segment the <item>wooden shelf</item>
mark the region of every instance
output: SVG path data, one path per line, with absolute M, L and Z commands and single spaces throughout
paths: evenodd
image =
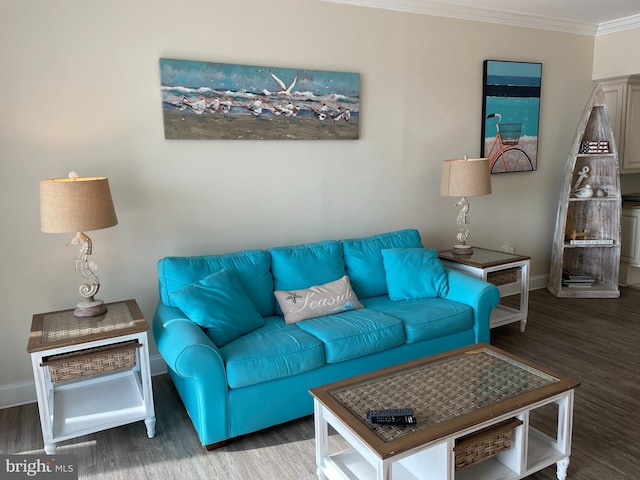
M 514 442 L 511 448 L 493 457 L 460 470 L 454 470 L 449 465 L 453 460 L 454 453 L 448 450 L 447 442 L 440 442 L 409 455 L 389 466 L 394 480 L 510 480 L 524 477 L 518 470 L 528 476 L 568 456 L 565 449 L 559 446 L 556 439 L 551 438 L 535 429 L 522 427 L 521 435 L 526 436 L 527 442 Z M 378 478 L 376 468 L 354 448 L 348 449 L 325 457 L 320 470 L 329 479 L 365 480 Z M 520 450 L 526 445 L 526 454 Z
M 596 85 L 579 122 L 567 160 L 566 175 L 559 201 L 552 254 L 552 264 L 548 289 L 555 296 L 563 298 L 615 298 L 619 296 L 618 282 L 621 244 L 621 206 L 620 177 L 616 144 L 608 115 L 605 97 L 601 87 Z M 590 288 L 576 288 L 563 285 L 562 281 L 563 271 L 567 269 L 585 271 L 597 282 Z M 580 153 L 581 146 L 587 141 L 607 141 L 609 149 L 608 153 Z M 607 239 L 606 243 L 571 244 L 567 239 L 576 232 L 593 239 Z M 577 197 L 576 192 L 588 184 L 594 188 L 593 196 L 585 198 Z

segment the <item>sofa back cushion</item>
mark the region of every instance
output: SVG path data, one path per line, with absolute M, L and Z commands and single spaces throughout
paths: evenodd
M 324 284 L 342 278 L 345 274 L 345 266 L 342 254 L 341 244 L 336 241 L 329 240 L 321 242 L 272 248 L 268 250 L 271 256 L 271 267 L 275 286 L 275 290 L 283 290 L 307 288 L 316 285 Z
M 217 255 L 182 257 L 165 257 L 158 262 L 159 290 L 162 302 L 167 306 L 178 307 L 172 299 L 170 293 L 200 280 L 214 273 L 226 269 L 232 271 L 260 314 L 264 317 L 275 314 L 275 299 L 273 295 L 274 286 L 270 268 L 270 256 L 265 250 L 246 250 L 233 253 Z
M 423 248 L 419 232 L 413 228 L 399 231 L 385 233 L 363 238 L 348 239 L 341 241 L 344 254 L 344 259 L 353 290 L 359 298 L 368 298 L 387 294 L 386 272 L 384 266 L 381 250 L 395 248 Z

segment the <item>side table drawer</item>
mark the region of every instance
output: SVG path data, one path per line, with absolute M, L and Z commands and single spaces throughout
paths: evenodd
M 48 367 L 53 385 L 63 382 L 133 368 L 136 364 L 136 351 L 142 345 L 136 340 L 107 345 L 107 346 L 75 351 L 70 353 L 55 355 L 43 358 L 42 367 Z

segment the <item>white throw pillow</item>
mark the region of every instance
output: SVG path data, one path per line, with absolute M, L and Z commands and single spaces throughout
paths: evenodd
M 321 285 L 313 286 L 307 289 L 287 290 L 276 290 L 274 294 L 284 315 L 285 323 L 294 323 L 301 320 L 334 314 L 363 307 L 352 289 L 348 276 L 345 275 L 338 280 Z

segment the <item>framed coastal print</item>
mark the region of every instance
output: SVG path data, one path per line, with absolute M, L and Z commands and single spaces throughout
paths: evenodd
M 323 71 L 294 68 L 282 68 L 205 62 L 161 58 L 160 63 L 160 72 L 164 133 L 166 139 L 359 139 L 360 99 L 360 78 L 359 73 Z
M 542 70 L 542 63 L 488 60 L 484 60 L 484 71 L 481 149 L 481 156 L 489 158 L 491 173 L 503 173 L 533 171 L 537 170 L 540 101 Z

